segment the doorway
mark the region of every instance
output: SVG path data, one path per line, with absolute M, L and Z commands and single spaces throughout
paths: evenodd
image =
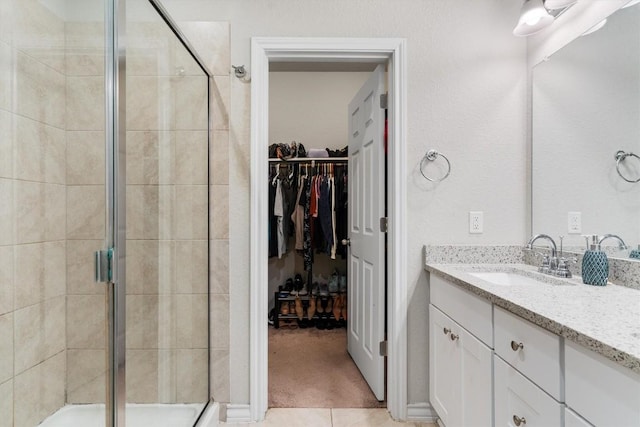
M 375 226 L 368 246 L 381 248 L 364 271 L 357 261 L 363 258 L 356 230 L 370 217 L 384 216 L 384 108 L 377 106 L 366 113 L 367 108 L 354 107 L 361 113 L 350 114 L 349 106 L 372 78 L 375 99 L 386 90 L 386 66 L 373 63 L 315 63 L 279 62 L 270 65 L 269 98 L 269 175 L 266 186 L 273 197 L 269 197 L 269 251 L 268 272 L 270 316 L 268 365 L 269 407 L 375 408 L 384 406 L 384 358 L 378 354 L 378 342 L 384 341 L 384 234 Z M 357 202 L 368 205 L 358 196 L 360 179 L 352 174 L 364 171 L 358 167 L 374 150 L 380 165 L 373 166 L 375 180 L 366 186 L 377 190 L 366 193 L 379 196 L 375 209 L 380 213 L 373 215 L 373 204 L 366 210 L 354 208 Z M 348 136 L 354 134 L 364 136 L 366 132 L 376 140 L 363 149 L 356 146 Z M 350 130 L 364 114 L 369 114 L 367 130 Z M 362 307 L 377 295 L 379 299 L 374 309 L 362 311 Z M 358 283 L 368 272 L 374 272 L 365 287 Z M 345 244 L 350 238 L 355 242 L 353 246 Z
M 386 306 L 387 352 L 387 407 L 395 419 L 406 419 L 406 318 L 407 314 L 406 259 L 406 225 L 403 220 L 406 202 L 405 185 L 400 172 L 404 169 L 405 109 L 405 41 L 401 39 L 356 39 L 254 38 L 252 42 L 252 118 L 251 122 L 252 158 L 251 224 L 252 228 L 251 261 L 250 414 L 252 420 L 263 420 L 268 405 L 267 380 L 268 329 L 265 321 L 269 312 L 267 289 L 264 284 L 268 274 L 267 257 L 268 249 L 266 216 L 268 212 L 268 203 L 264 189 L 264 176 L 268 175 L 267 151 L 269 130 L 269 64 L 277 62 L 373 62 L 389 64 L 389 146 L 387 163 L 389 174 L 389 188 L 395 189 L 389 194 L 388 217 L 388 266 L 386 276 L 388 284 Z

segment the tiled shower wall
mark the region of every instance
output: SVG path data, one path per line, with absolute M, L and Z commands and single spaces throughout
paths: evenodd
M 65 318 L 66 213 L 65 130 L 66 126 L 65 99 L 64 22 L 34 0 L 2 1 L 0 7 L 0 201 L 0 323 L 0 426 L 35 426 L 42 418 L 64 405 L 66 353 Z
M 211 145 L 209 161 L 210 185 L 210 320 L 210 371 L 211 397 L 218 402 L 230 402 L 230 369 L 229 346 L 230 339 L 229 302 L 229 157 L 230 144 L 229 119 L 230 95 L 230 43 L 229 34 L 230 28 L 228 22 L 180 22 L 180 27 L 214 76 L 210 86 L 211 95 Z
M 0 3 L 0 200 L 12 202 L 0 204 L 0 415 L 0 426 L 34 425 L 66 403 L 100 402 L 104 400 L 104 286 L 93 283 L 91 253 L 103 245 L 104 225 L 104 144 L 103 31 L 102 25 L 65 22 L 34 0 Z M 211 395 L 218 401 L 229 402 L 229 286 L 228 177 L 229 27 L 227 23 L 187 23 L 183 29 L 215 75 L 211 88 L 213 113 L 210 158 L 211 231 L 207 237 L 206 223 L 188 224 L 170 223 L 175 242 L 167 245 L 159 239 L 145 239 L 145 220 L 132 202 L 129 250 L 129 350 L 128 380 L 131 401 L 206 401 L 206 363 L 210 363 Z M 174 181 L 173 206 L 183 214 L 206 212 L 206 168 L 194 167 L 194 160 L 206 154 L 206 129 L 190 126 L 189 120 L 205 111 L 202 91 L 195 109 L 175 98 L 170 101 L 183 115 L 175 118 L 178 130 L 168 136 L 156 128 L 140 128 L 127 136 L 135 143 L 130 145 L 129 189 L 131 202 L 160 198 L 160 185 L 154 195 L 153 172 L 137 163 L 153 160 L 153 150 L 168 143 L 176 164 L 157 173 L 158 180 L 168 172 Z M 149 273 L 166 250 L 173 256 L 173 263 L 159 267 L 173 279 L 149 291 L 145 284 L 155 281 Z M 210 338 L 206 336 L 206 240 L 211 246 Z M 188 70 L 174 93 L 186 95 L 195 86 Z M 161 330 L 171 331 L 169 337 L 154 339 Z M 161 92 L 150 90 L 139 94 L 150 97 Z M 211 359 L 207 361 L 207 337 L 211 346 Z

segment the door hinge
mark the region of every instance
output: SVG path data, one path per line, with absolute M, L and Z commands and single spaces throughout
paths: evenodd
M 388 232 L 388 218 L 386 217 L 381 217 L 380 220 L 380 231 L 385 233 Z
M 385 93 L 380 95 L 380 108 L 383 109 L 387 109 L 388 107 L 388 93 Z
M 95 282 L 101 283 L 102 282 L 108 282 L 112 280 L 113 276 L 112 272 L 113 254 L 113 248 L 106 249 L 95 251 L 95 260 L 94 264 L 95 270 Z
M 379 350 L 380 356 L 384 357 L 388 356 L 387 349 L 387 341 L 385 340 L 386 341 L 381 341 L 379 344 Z

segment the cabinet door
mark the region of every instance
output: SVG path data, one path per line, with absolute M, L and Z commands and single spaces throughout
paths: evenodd
M 493 425 L 492 416 L 492 350 L 461 327 L 460 340 L 462 383 L 462 419 L 461 426 L 470 427 L 484 427 Z
M 451 333 L 459 336 L 460 332 L 459 327 L 449 318 L 434 306 L 429 304 L 429 321 L 430 325 L 429 332 L 429 385 L 430 401 L 443 423 L 448 427 L 453 427 L 461 424 L 462 401 L 461 396 L 461 361 L 460 340 L 451 340 Z
M 495 427 L 505 426 L 516 427 L 558 427 L 562 426 L 561 405 L 537 386 L 523 376 L 499 357 L 494 355 L 495 393 Z

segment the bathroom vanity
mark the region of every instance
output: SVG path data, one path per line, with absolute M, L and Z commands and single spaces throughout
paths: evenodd
M 563 279 L 542 275 L 532 266 L 521 264 L 426 264 L 425 268 L 430 274 L 429 337 L 429 355 L 430 401 L 446 427 L 469 426 L 640 426 L 640 291 L 612 284 L 602 287 L 583 285 L 579 278 Z

